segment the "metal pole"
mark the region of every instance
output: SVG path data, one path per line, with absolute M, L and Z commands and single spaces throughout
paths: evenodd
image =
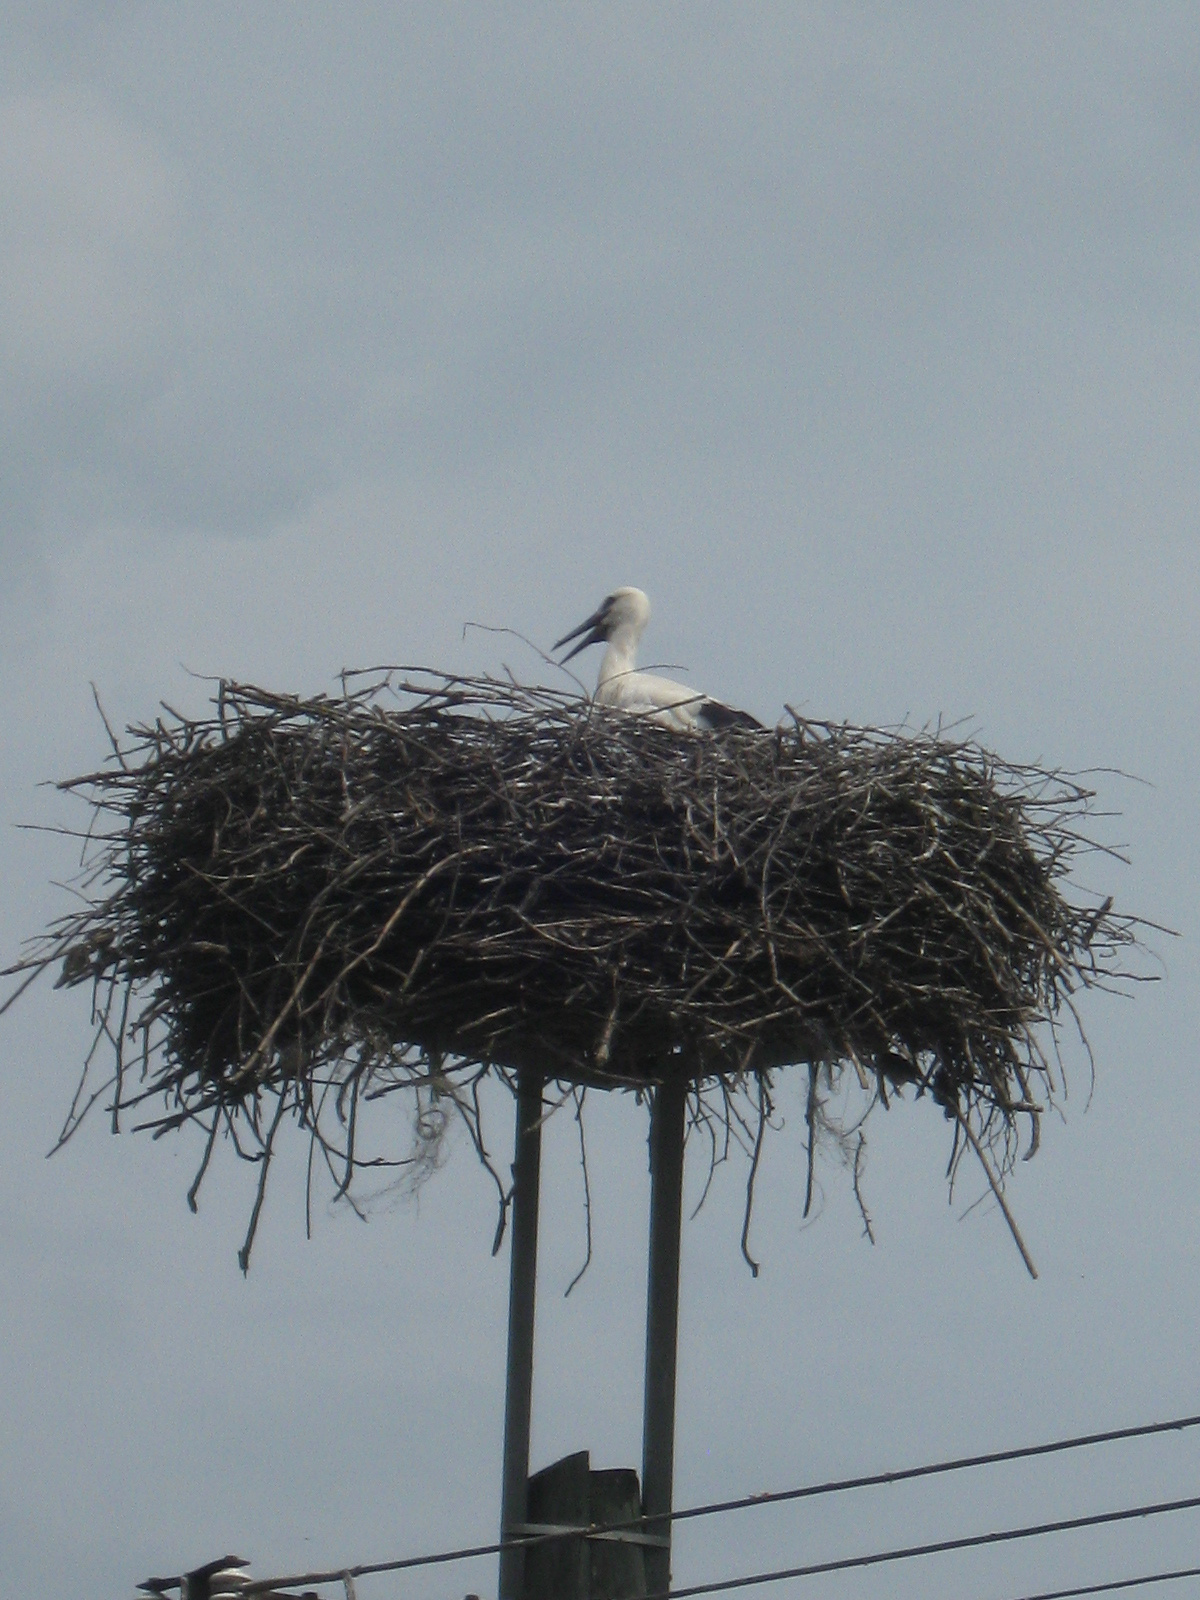
M 683 1158 L 687 1087 L 682 1075 L 663 1082 L 655 1091 L 651 1120 L 650 1149 L 651 1191 L 643 1441 L 643 1513 L 648 1517 L 670 1513 L 672 1507 Z M 647 1526 L 647 1532 L 664 1535 L 665 1545 L 645 1547 L 646 1585 L 651 1593 L 668 1589 L 670 1582 L 670 1522 Z
M 501 1539 L 506 1541 L 527 1519 L 527 1507 L 533 1364 L 543 1076 L 527 1068 L 519 1073 L 513 1175 L 511 1254 L 501 1519 Z M 499 1600 L 521 1600 L 524 1575 L 524 1552 L 519 1549 L 500 1553 Z

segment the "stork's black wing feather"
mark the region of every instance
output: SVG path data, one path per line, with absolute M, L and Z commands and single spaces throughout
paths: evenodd
M 762 729 L 763 725 L 750 714 L 742 710 L 729 707 L 722 703 L 711 699 L 705 698 L 698 709 L 697 720 L 700 726 L 715 731 L 724 731 L 731 728 L 748 729 Z

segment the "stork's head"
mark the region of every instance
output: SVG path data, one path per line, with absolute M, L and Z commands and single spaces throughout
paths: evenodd
M 554 644 L 556 650 L 573 640 L 579 640 L 563 659 L 564 663 L 592 644 L 609 641 L 620 631 L 624 631 L 631 645 L 636 645 L 649 620 L 651 612 L 650 603 L 644 592 L 635 587 L 626 586 L 617 589 L 607 597 L 590 617 Z

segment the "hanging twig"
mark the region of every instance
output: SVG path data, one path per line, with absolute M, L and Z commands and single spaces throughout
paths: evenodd
M 587 1160 L 586 1137 L 583 1119 L 583 1110 L 587 1089 L 576 1089 L 575 1094 L 576 1105 L 575 1118 L 579 1135 L 581 1169 L 583 1180 L 585 1225 L 586 1233 L 586 1252 L 584 1262 L 567 1287 L 564 1298 L 568 1296 L 587 1271 L 592 1259 L 592 1218 L 590 1185 Z
M 806 1102 L 807 1154 L 805 1200 L 802 1216 L 807 1219 L 810 1214 L 814 1192 L 815 1154 L 817 1130 L 818 1096 L 817 1097 L 818 1067 L 814 1064 L 808 1067 L 808 1086 Z
M 872 1222 L 861 1188 L 861 1178 L 865 1160 L 866 1141 L 865 1136 L 860 1129 L 858 1133 L 853 1163 L 853 1190 L 863 1224 L 865 1234 L 873 1246 L 876 1242 Z
M 274 1139 L 282 1118 L 285 1107 L 285 1093 L 278 1094 L 275 1115 L 261 1153 L 261 1168 L 257 1190 L 246 1235 L 242 1246 L 238 1253 L 238 1262 L 244 1275 L 248 1272 L 250 1254 L 257 1229 L 264 1199 L 269 1168 L 273 1154 Z
M 964 1135 L 980 1162 L 992 1191 L 999 1205 L 1014 1241 L 1031 1278 L 1037 1280 L 1038 1272 L 1006 1200 L 999 1182 L 969 1122 L 960 1109 L 955 1107 L 957 1118 Z
M 186 1197 L 189 1210 L 195 1215 L 198 1210 L 198 1194 L 209 1165 L 214 1148 L 221 1119 L 221 1113 L 219 1109 L 212 1112 L 212 1120 L 206 1141 L 202 1158 Z
M 757 1278 L 761 1265 L 749 1254 L 748 1239 L 752 1217 L 754 1189 L 768 1117 L 769 1106 L 764 1079 L 760 1076 L 757 1081 L 758 1095 L 758 1126 L 746 1186 L 746 1199 L 740 1245 L 743 1257 L 750 1268 L 752 1277 Z

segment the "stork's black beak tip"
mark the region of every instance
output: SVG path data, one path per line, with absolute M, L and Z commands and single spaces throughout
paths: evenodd
M 571 630 L 554 644 L 553 649 L 557 651 L 573 640 L 580 640 L 565 657 L 560 664 L 564 664 L 586 648 L 605 639 L 604 627 L 607 610 L 607 603 L 575 628 Z
M 574 646 L 561 660 L 559 664 L 564 665 L 585 649 L 596 643 L 603 642 L 604 635 L 601 629 L 597 627 L 593 627 L 585 633 Z M 554 645 L 556 650 L 576 637 L 576 633 L 571 633 Z

